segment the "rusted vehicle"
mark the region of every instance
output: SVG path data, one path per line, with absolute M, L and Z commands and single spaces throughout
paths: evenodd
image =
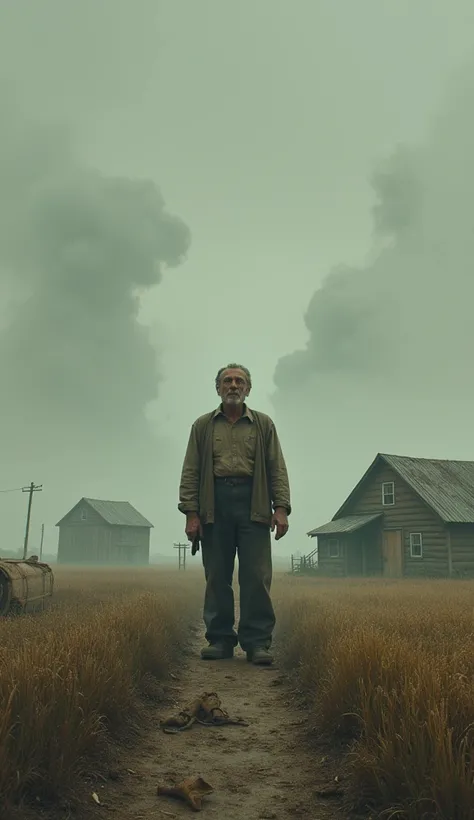
M 24 560 L 0 558 L 0 616 L 17 615 L 44 610 L 47 602 L 53 596 L 54 576 L 50 565 L 40 562 L 36 555 Z

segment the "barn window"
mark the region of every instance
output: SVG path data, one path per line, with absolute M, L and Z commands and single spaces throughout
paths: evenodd
M 87 511 L 86 509 L 82 509 L 81 512 L 81 520 L 86 521 L 87 519 Z
M 339 542 L 338 539 L 332 538 L 328 540 L 328 548 L 329 558 L 339 558 L 340 554 Z
M 393 506 L 395 503 L 395 499 L 394 482 L 384 482 L 382 485 L 382 502 L 383 506 Z
M 423 556 L 422 533 L 410 533 L 410 558 L 422 558 Z

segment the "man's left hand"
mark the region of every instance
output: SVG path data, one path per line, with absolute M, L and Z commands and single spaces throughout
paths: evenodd
M 275 540 L 278 540 L 283 537 L 287 533 L 289 528 L 287 512 L 285 508 L 281 507 L 277 507 L 274 512 L 272 517 L 271 526 L 271 532 L 275 532 L 274 531 L 276 527 L 276 531 Z

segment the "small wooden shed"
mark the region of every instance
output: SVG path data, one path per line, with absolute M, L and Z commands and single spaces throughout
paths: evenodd
M 83 497 L 57 524 L 59 531 L 58 554 L 58 563 L 65 564 L 100 565 L 129 565 L 141 566 L 149 564 L 150 534 L 153 525 L 127 501 L 108 501 Z

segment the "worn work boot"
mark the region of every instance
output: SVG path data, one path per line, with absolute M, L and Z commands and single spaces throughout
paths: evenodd
M 224 642 L 216 642 L 201 650 L 201 659 L 206 660 L 221 660 L 233 657 L 234 649 L 231 644 Z
M 269 650 L 264 647 L 256 647 L 252 649 L 247 651 L 247 660 L 255 665 L 271 665 L 273 662 L 273 656 Z

